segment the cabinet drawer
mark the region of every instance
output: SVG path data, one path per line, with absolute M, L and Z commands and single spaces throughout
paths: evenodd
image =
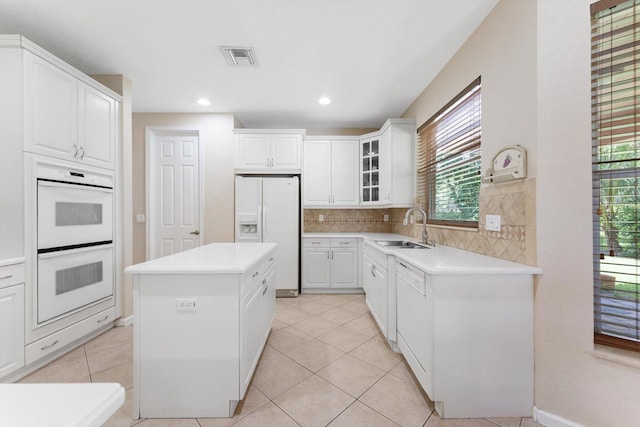
M 303 239 L 303 247 L 306 248 L 330 248 L 331 246 L 331 239 L 329 238 L 307 238 Z
M 111 307 L 86 319 L 72 325 L 35 342 L 26 347 L 26 365 L 32 363 L 64 347 L 82 337 L 115 320 L 115 307 Z
M 259 263 L 248 271 L 242 275 L 241 284 L 240 296 L 243 296 L 256 285 L 258 281 L 268 269 L 272 267 L 275 263 L 275 255 L 272 254 L 265 260 Z
M 330 243 L 332 248 L 357 248 L 358 244 L 358 239 L 352 238 L 348 238 L 350 239 L 331 239 L 331 243 Z
M 25 263 L 19 263 L 6 266 L 0 267 L 0 288 L 11 286 L 25 282 Z

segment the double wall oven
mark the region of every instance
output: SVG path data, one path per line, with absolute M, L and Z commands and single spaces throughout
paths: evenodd
M 108 171 L 100 172 L 62 165 L 39 163 L 36 170 L 37 234 L 37 271 L 35 291 L 34 319 L 38 326 L 47 323 L 114 297 L 114 184 L 113 175 Z

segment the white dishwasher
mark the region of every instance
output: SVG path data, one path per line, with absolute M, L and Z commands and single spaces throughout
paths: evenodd
M 433 353 L 434 331 L 433 300 L 433 291 L 431 286 L 430 277 L 420 270 L 400 260 L 396 260 L 397 312 L 397 323 L 398 345 L 419 381 L 429 396 L 433 398 Z

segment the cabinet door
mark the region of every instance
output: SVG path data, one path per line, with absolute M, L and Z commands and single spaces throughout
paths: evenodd
M 49 62 L 25 50 L 24 57 L 24 87 L 25 91 L 24 120 L 25 150 L 52 157 L 61 158 L 67 160 L 75 158 L 77 147 L 77 79 Z
M 330 288 L 330 276 L 331 272 L 330 267 L 330 249 L 324 248 L 309 248 L 303 250 L 303 269 L 304 275 L 303 282 L 303 286 L 309 288 Z
M 387 292 L 387 271 L 382 268 L 369 257 L 365 257 L 364 262 L 365 266 L 363 274 L 364 276 L 364 287 L 366 295 L 366 300 L 372 315 L 376 321 L 384 336 L 387 337 L 387 305 L 388 301 Z
M 331 288 L 356 288 L 358 284 L 357 281 L 357 249 L 345 249 L 335 248 L 331 250 Z
M 24 284 L 20 284 L 0 289 L 0 378 L 4 377 L 24 366 L 25 355 L 24 338 Z
M 380 163 L 381 157 L 380 153 L 381 141 L 380 137 L 361 141 L 361 173 L 360 180 L 361 188 L 360 193 L 361 199 L 361 203 L 365 205 L 374 205 L 380 203 Z
M 91 165 L 113 169 L 114 165 L 115 147 L 117 139 L 117 119 L 116 100 L 79 81 L 78 86 L 78 143 L 79 149 L 78 160 Z
M 357 140 L 333 140 L 331 150 L 331 183 L 332 205 L 355 206 L 359 205 L 359 170 L 358 166 L 359 146 Z
M 241 319 L 240 331 L 241 335 L 240 368 L 240 396 L 243 397 L 251 379 L 253 370 L 259 359 L 261 345 L 264 338 L 264 330 L 262 312 L 262 306 L 263 286 L 256 286 L 242 299 L 241 306 Z
M 393 172 L 391 142 L 391 126 L 383 134 L 380 139 L 380 144 L 379 148 L 380 152 L 379 165 L 379 201 L 381 204 L 392 203 L 392 183 Z M 404 169 L 411 169 L 405 166 Z
M 300 154 L 301 146 L 301 137 L 298 135 L 272 135 L 271 140 L 271 156 L 270 167 L 273 169 L 291 169 L 300 170 L 301 168 Z
M 236 169 L 264 169 L 268 168 L 268 163 L 270 159 L 270 136 L 265 134 L 237 134 L 236 151 Z
M 272 268 L 265 273 L 263 281 L 262 313 L 263 322 L 264 338 L 266 340 L 271 328 L 272 321 L 275 313 L 276 276 L 275 272 L 275 268 Z
M 331 194 L 331 141 L 327 140 L 305 141 L 304 170 L 304 205 L 329 205 Z

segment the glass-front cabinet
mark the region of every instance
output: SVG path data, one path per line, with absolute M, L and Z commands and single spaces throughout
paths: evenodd
M 361 203 L 375 203 L 380 201 L 380 138 L 362 140 L 361 147 L 362 147 L 361 154 L 362 167 L 361 171 Z

